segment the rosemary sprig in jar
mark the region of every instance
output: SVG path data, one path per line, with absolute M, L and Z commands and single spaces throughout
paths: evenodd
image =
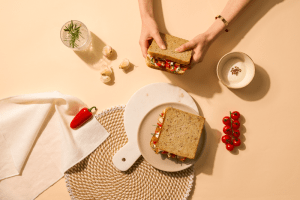
M 69 38 L 64 41 L 69 41 L 71 47 L 74 48 L 79 46 L 76 43 L 76 41 L 79 41 L 79 37 L 84 38 L 82 35 L 81 30 L 80 32 L 81 25 L 74 24 L 72 20 L 71 19 L 71 23 L 67 26 L 66 25 L 64 31 L 70 32 L 68 33 L 70 37 L 71 38 Z

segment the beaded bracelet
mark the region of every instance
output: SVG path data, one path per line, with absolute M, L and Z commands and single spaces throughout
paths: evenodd
M 220 18 L 221 20 L 225 25 L 226 26 L 228 26 L 228 23 L 225 18 L 220 15 L 218 15 L 214 18 L 216 19 Z M 226 29 L 224 30 L 227 32 L 230 30 Z

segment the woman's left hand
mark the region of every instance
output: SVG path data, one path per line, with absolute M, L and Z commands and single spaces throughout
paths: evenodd
M 197 36 L 188 42 L 175 49 L 175 51 L 180 52 L 182 52 L 188 50 L 193 50 L 192 53 L 191 66 L 196 64 L 202 61 L 208 49 L 211 44 L 211 40 L 208 39 L 208 35 L 204 33 L 198 35 Z

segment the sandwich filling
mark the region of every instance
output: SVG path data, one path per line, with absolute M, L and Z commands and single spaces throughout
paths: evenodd
M 186 71 L 189 67 L 188 65 L 185 65 L 174 62 L 170 60 L 154 57 L 153 57 L 148 54 L 147 55 L 147 56 L 152 64 L 156 66 L 157 67 L 164 69 L 168 69 L 172 72 L 177 73 L 182 71 Z
M 184 160 L 185 162 L 186 157 L 179 156 L 169 152 L 165 151 L 162 150 L 157 147 L 156 144 L 158 142 L 159 138 L 163 123 L 165 114 L 165 110 L 163 110 L 163 111 L 159 116 L 155 131 L 151 139 L 150 144 L 151 148 L 155 151 L 155 153 L 167 154 L 168 158 L 176 158 L 183 162 Z

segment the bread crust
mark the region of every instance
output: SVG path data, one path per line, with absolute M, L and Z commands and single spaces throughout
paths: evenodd
M 186 65 L 190 64 L 192 55 L 192 50 L 185 51 L 180 53 L 175 51 L 175 49 L 179 47 L 183 44 L 189 41 L 187 40 L 170 35 L 166 34 L 160 33 L 161 37 L 164 42 L 166 46 L 166 50 L 161 49 L 157 44 L 155 40 L 153 40 L 147 52 L 153 57 L 157 57 L 165 59 L 171 60 L 180 64 Z
M 145 61 L 147 66 L 151 68 L 159 70 L 168 72 L 174 74 L 178 75 L 182 75 L 186 72 L 184 71 L 174 72 L 170 71 L 170 69 L 165 68 L 161 68 L 152 64 L 149 57 L 146 57 Z
M 194 159 L 195 157 L 205 120 L 203 117 L 182 111 L 175 108 L 169 107 L 165 109 L 165 116 L 162 125 L 160 133 L 156 146 L 161 150 L 169 152 L 179 156 L 186 157 L 190 159 Z

